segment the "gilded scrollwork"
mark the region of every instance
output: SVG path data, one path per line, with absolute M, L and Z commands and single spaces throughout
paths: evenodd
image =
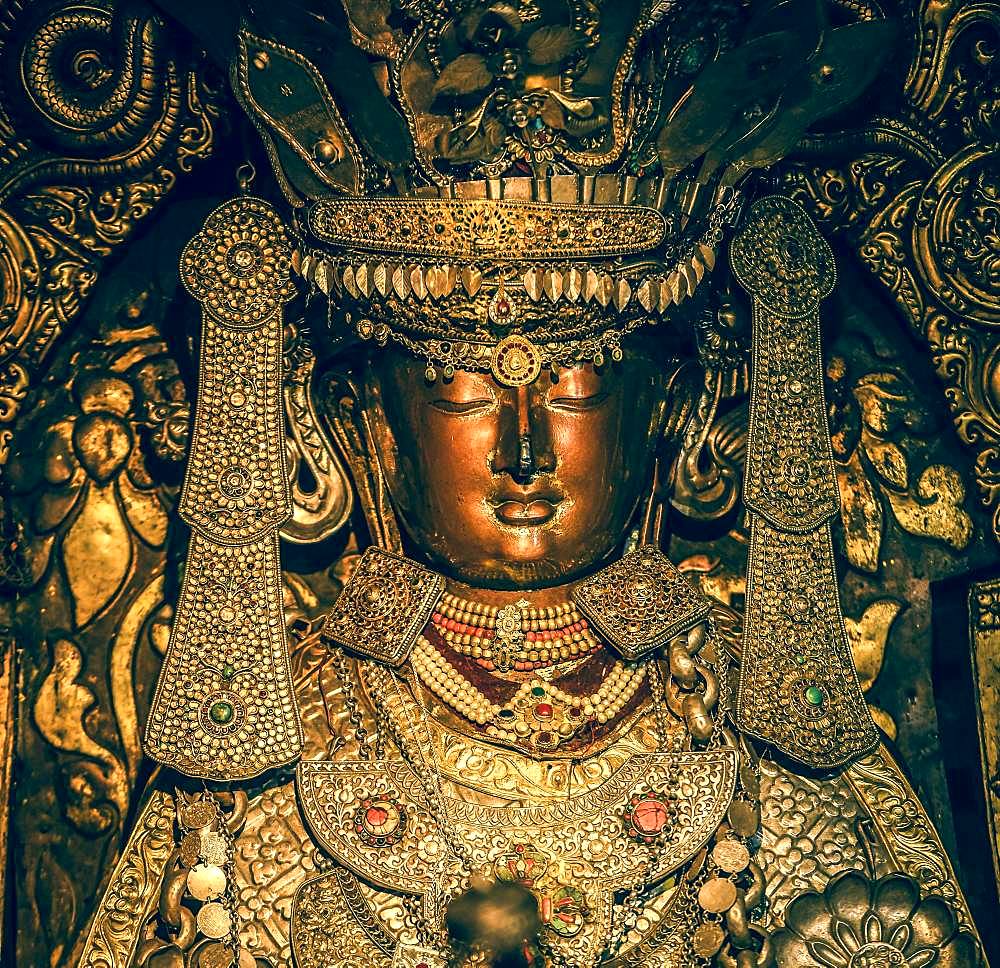
M 156 792 L 143 809 L 136 831 L 111 876 L 110 884 L 88 939 L 86 959 L 80 962 L 80 968 L 123 968 L 128 965 L 139 943 L 143 924 L 152 915 L 158 895 L 157 887 L 174 849 L 174 802 L 165 794 Z
M 916 17 L 917 51 L 897 108 L 897 123 L 891 132 L 877 123 L 840 137 L 840 145 L 854 148 L 840 168 L 815 166 L 800 160 L 786 166 L 785 184 L 825 225 L 844 234 L 876 281 L 890 294 L 920 337 L 926 339 L 960 438 L 975 452 L 975 474 L 984 504 L 995 510 L 1000 493 L 997 444 L 1000 439 L 1000 401 L 995 397 L 996 369 L 989 329 L 997 324 L 998 262 L 996 155 L 995 49 L 1000 25 L 1000 11 L 993 2 L 967 4 L 923 2 Z M 925 491 L 954 490 L 950 483 L 927 479 Z M 994 517 L 994 531 L 1000 538 L 1000 517 Z M 822 137 L 810 143 L 810 151 L 824 144 Z
M 179 177 L 213 152 L 222 109 L 217 81 L 177 46 L 175 30 L 148 7 L 120 8 L 111 3 L 6 4 L 0 34 L 3 61 L 0 187 L 0 458 L 9 548 L 4 554 L 3 579 L 21 596 L 17 614 L 4 600 L 2 625 L 14 629 L 23 678 L 18 755 L 36 765 L 21 780 L 15 823 L 19 825 L 20 956 L 28 963 L 68 961 L 92 903 L 78 885 L 97 882 L 115 858 L 117 842 L 133 809 L 140 769 L 138 726 L 145 701 L 136 692 L 159 661 L 155 615 L 164 606 L 163 564 L 177 479 L 156 451 L 149 423 L 161 409 L 183 405 L 184 390 L 177 363 L 161 336 L 162 310 L 149 302 L 157 283 L 146 273 L 135 273 L 123 302 L 104 301 L 93 308 L 88 334 L 69 352 L 54 350 L 98 288 L 102 267 L 173 191 Z M 175 423 L 161 433 L 166 450 L 184 433 Z
M 137 810 L 149 769 L 139 740 L 153 682 L 175 625 L 181 534 L 173 518 L 192 435 L 192 322 L 172 283 L 180 245 L 208 208 L 172 219 L 168 197 L 214 151 L 227 103 L 214 69 L 165 16 L 139 3 L 63 1 L 51 4 L 5 4 L 0 25 L 0 456 L 5 553 L 0 577 L 20 601 L 0 604 L 1 644 L 0 755 L 19 730 L 16 858 L 20 959 L 26 964 L 75 965 L 86 940 L 87 968 L 207 964 L 206 948 L 174 945 L 191 918 L 165 928 L 153 909 L 185 872 L 173 862 L 173 799 L 157 791 Z M 935 728 L 923 664 L 901 671 L 916 652 L 929 663 L 932 582 L 989 561 L 972 483 L 936 417 L 950 406 L 958 437 L 974 451 L 973 474 L 1000 541 L 1000 314 L 1000 183 L 996 177 L 999 109 L 995 91 L 1000 12 L 996 3 L 921 0 L 902 26 L 915 57 L 898 102 L 861 129 L 806 137 L 777 180 L 815 217 L 841 265 L 852 257 L 895 302 L 944 385 L 943 401 L 885 344 L 859 351 L 824 303 L 822 332 L 837 488 L 821 473 L 783 496 L 834 518 L 834 537 L 809 553 L 826 567 L 808 604 L 838 614 L 833 560 L 838 555 L 847 640 L 871 716 L 910 755 Z M 820 896 L 845 869 L 863 871 L 873 886 L 891 867 L 957 908 L 960 928 L 972 926 L 954 871 L 915 794 L 881 750 L 853 764 L 843 778 L 793 776 L 764 759 L 760 855 L 776 924 L 805 890 Z M 315 405 L 322 364 L 305 341 L 311 321 L 285 326 L 284 373 L 277 330 L 266 350 L 271 424 L 287 419 L 287 453 L 272 452 L 251 471 L 235 464 L 212 477 L 220 508 L 236 519 L 262 490 L 282 539 L 305 546 L 341 534 L 327 572 L 314 572 L 306 550 L 281 589 L 273 534 L 263 551 L 270 619 L 249 590 L 240 600 L 259 631 L 283 606 L 290 623 L 329 604 L 359 557 L 344 455 L 365 464 L 344 442 L 369 415 L 338 431 L 342 454 L 327 441 Z M 386 933 L 412 929 L 414 915 L 397 897 L 330 868 L 302 823 L 292 785 L 278 782 L 254 796 L 234 856 L 244 945 L 276 965 L 290 961 L 298 927 L 324 932 L 318 964 L 338 955 L 369 965 L 390 959 Z M 399 122 L 418 132 L 422 155 L 412 172 L 357 168 L 354 189 L 384 188 L 443 157 L 462 164 L 466 135 L 500 155 L 541 163 L 601 136 L 618 146 L 630 121 L 584 95 L 527 97 L 497 74 L 471 24 L 462 54 L 445 57 L 427 111 Z M 703 449 L 678 471 L 671 502 L 692 520 L 704 495 L 702 523 L 725 519 L 729 534 L 709 544 L 675 538 L 703 590 L 739 608 L 746 593 L 747 520 L 737 510 L 748 432 L 749 340 L 734 322 L 745 307 L 728 291 L 699 335 L 699 363 L 721 364 L 705 383 Z M 723 253 L 721 220 L 711 246 L 698 245 L 661 275 L 612 278 L 575 265 L 534 267 L 517 276 L 518 297 L 533 314 L 577 316 L 585 305 L 643 315 L 698 309 L 707 288 L 730 286 L 723 266 L 695 293 Z M 256 295 L 213 309 L 236 326 L 247 312 L 273 313 L 292 288 L 268 289 L 286 259 L 315 296 L 406 298 L 416 315 L 485 285 L 477 266 L 314 261 L 282 240 L 280 260 L 269 251 L 252 280 Z M 562 804 L 579 776 L 597 786 L 655 747 L 657 729 L 648 716 L 631 727 L 626 741 L 584 765 L 531 763 L 430 723 L 443 781 L 487 795 Z M 325 715 L 331 728 L 310 756 L 360 752 L 364 745 L 323 646 L 291 658 L 296 694 L 314 671 L 322 685 L 303 706 L 307 734 Z M 510 48 L 527 63 L 547 63 L 532 45 L 552 43 L 560 76 L 581 72 L 597 37 L 585 4 L 574 4 L 572 35 L 536 38 L 527 2 Z M 620 962 L 649 965 L 686 958 L 695 890 L 685 883 L 683 904 L 643 915 L 663 923 Z M 557 212 L 560 192 L 605 193 L 608 211 L 636 190 L 637 175 L 559 175 L 545 181 Z M 399 58 L 401 34 L 378 15 L 352 28 L 367 57 Z M 304 163 L 327 174 L 358 148 L 343 131 L 307 146 Z M 211 269 L 234 254 L 207 245 L 185 263 L 185 279 L 199 298 L 212 295 Z M 571 360 L 620 361 L 618 341 L 584 346 Z M 742 254 L 787 263 L 787 238 L 774 237 Z M 261 42 L 239 69 L 260 74 L 279 47 Z M 384 329 L 357 313 L 349 334 L 383 343 Z M 912 762 L 928 776 L 936 815 L 948 812 L 935 767 Z M 498 312 L 505 289 L 489 277 L 480 300 L 484 312 Z M 988 596 L 975 605 L 982 628 L 1000 625 L 1000 607 Z M 491 199 L 501 201 L 528 178 L 499 179 L 489 170 Z M 370 928 L 346 941 L 329 926 L 344 915 Z M 257 392 L 250 372 L 222 388 L 233 400 Z M 383 480 L 357 503 L 389 509 Z M 889 689 L 909 677 L 922 693 L 910 704 Z M 262 249 L 262 236 L 246 225 L 232 246 Z M 866 20 L 877 5 L 850 1 L 837 10 Z M 469 104 L 510 88 L 515 98 L 470 111 Z M 469 357 L 436 354 L 447 379 Z M 379 227 L 378 252 L 391 256 L 391 219 Z M 720 480 L 705 475 L 701 457 L 719 459 Z M 291 465 L 291 519 L 283 485 L 285 460 Z M 806 937 L 812 926 L 788 913 L 790 929 Z M 448 195 L 443 189 L 419 203 L 431 211 Z M 771 556 L 793 561 L 786 535 Z M 793 698 L 827 688 L 809 679 Z M 529 341 L 527 374 L 542 358 Z M 819 367 L 809 391 L 823 400 Z M 554 221 L 550 255 L 563 245 Z M 235 573 L 233 554 L 212 555 Z M 221 760 L 221 743 L 201 760 Z M 137 232 L 152 223 L 160 240 Z M 297 923 L 292 908 L 312 904 Z M 701 12 L 682 33 L 697 33 Z

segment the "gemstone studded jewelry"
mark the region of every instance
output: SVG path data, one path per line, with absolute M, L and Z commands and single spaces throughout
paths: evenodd
M 445 592 L 431 622 L 442 637 L 456 652 L 472 659 L 489 672 L 529 671 L 590 655 L 599 650 L 603 645 L 571 602 L 537 609 L 524 600 L 501 607 L 472 602 Z
M 596 692 L 586 696 L 573 695 L 553 684 L 536 679 L 522 683 L 510 699 L 501 703 L 493 702 L 463 676 L 425 636 L 419 636 L 411 660 L 413 668 L 421 682 L 438 698 L 466 719 L 484 728 L 487 734 L 507 743 L 527 746 L 541 751 L 555 749 L 589 725 L 602 725 L 614 719 L 635 696 L 646 676 L 646 664 L 616 662 Z

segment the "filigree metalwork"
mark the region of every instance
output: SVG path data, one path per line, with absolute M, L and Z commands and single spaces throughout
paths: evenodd
M 325 618 L 324 634 L 347 650 L 397 666 L 406 660 L 445 588 L 442 577 L 405 558 L 372 546 L 364 554 L 334 607 Z
M 0 737 L 20 736 L 16 813 L 20 964 L 101 964 L 225 958 L 186 941 L 190 910 L 174 902 L 172 876 L 163 876 L 171 808 L 153 791 L 153 818 L 136 808 L 147 692 L 171 633 L 186 635 L 167 555 L 169 524 L 188 440 L 182 327 L 151 246 L 125 245 L 197 161 L 214 151 L 221 100 L 206 60 L 187 59 L 176 29 L 138 5 L 65 2 L 4 8 L 2 141 L 0 445 L 12 543 L 0 575 L 23 591 L 12 639 L 4 654 L 9 715 Z M 444 47 L 410 45 L 398 17 L 345 7 L 355 50 L 343 43 L 335 59 L 358 84 L 350 99 L 302 52 L 246 31 L 236 55 L 234 87 L 265 135 L 281 188 L 294 206 L 328 192 L 383 193 L 392 185 L 430 201 L 515 199 L 530 204 L 652 207 L 689 223 L 688 233 L 656 270 L 564 263 L 519 268 L 503 285 L 516 290 L 517 323 L 595 326 L 602 341 L 580 330 L 557 352 L 534 340 L 505 372 L 511 385 L 539 364 L 612 360 L 628 325 L 604 340 L 607 320 L 667 315 L 694 291 L 723 249 L 705 242 L 705 219 L 719 198 L 683 169 L 692 162 L 710 187 L 773 161 L 879 68 L 880 56 L 860 57 L 874 39 L 888 51 L 890 31 L 821 30 L 806 17 L 776 38 L 743 43 L 729 26 L 707 28 L 709 4 L 682 18 L 663 9 L 632 36 L 607 35 L 612 11 L 572 5 L 572 35 L 542 34 L 529 2 L 491 11 L 484 22 L 436 22 L 430 32 L 458 38 Z M 1000 405 L 995 398 L 997 290 L 994 53 L 1000 16 L 994 3 L 915 2 L 913 58 L 902 105 L 859 130 L 801 140 L 805 160 L 785 166 L 786 186 L 828 226 L 842 231 L 876 281 L 896 300 L 935 362 L 989 508 L 1000 503 Z M 278 784 L 252 797 L 235 859 L 246 948 L 276 964 L 291 959 L 289 935 L 302 928 L 319 940 L 314 962 L 389 965 L 388 938 L 405 938 L 397 954 L 429 957 L 408 901 L 345 873 L 315 882 L 313 920 L 296 924 L 295 888 L 327 863 L 302 829 L 293 791 Z M 860 635 L 877 655 L 861 678 L 869 686 L 884 656 L 908 655 L 884 647 L 889 625 L 905 605 L 920 613 L 909 624 L 929 625 L 929 604 L 887 598 L 877 581 L 909 577 L 883 522 L 899 521 L 905 554 L 923 563 L 925 537 L 953 572 L 986 561 L 954 456 L 929 458 L 877 426 L 877 406 L 866 412 L 861 441 L 834 453 L 842 483 L 858 489 L 848 563 L 873 579 L 850 599 Z M 343 304 L 385 305 L 408 326 L 430 314 L 458 317 L 467 337 L 482 322 L 515 321 L 499 303 L 497 274 L 456 257 L 337 258 L 303 249 L 292 257 L 305 278 Z M 596 744 L 588 761 L 533 761 L 428 720 L 442 778 L 468 798 L 554 804 L 604 781 L 657 747 L 652 714 L 630 720 L 626 735 Z M 945 896 L 970 926 L 955 876 L 920 801 L 881 752 L 849 769 L 855 802 L 835 791 L 807 813 L 868 812 L 880 837 L 874 858 Z M 261 618 L 242 646 L 283 635 L 273 617 L 315 611 L 335 596 L 355 557 L 353 535 L 329 575 L 278 577 L 276 538 L 251 549 L 260 582 L 242 586 L 234 552 L 210 549 L 218 570 L 191 568 L 189 583 L 223 612 Z M 698 874 L 643 909 L 613 965 L 690 964 L 699 890 Z M 325 646 L 296 657 L 294 692 L 307 697 L 312 757 L 359 751 L 341 682 L 361 679 L 331 676 Z M 251 505 L 263 496 L 265 526 L 276 527 L 288 505 L 273 449 L 264 468 L 227 459 L 202 483 L 237 538 L 253 529 Z M 219 749 L 248 727 L 255 702 L 230 688 L 225 664 L 204 674 L 193 715 Z M 489 370 L 498 339 L 450 341 L 414 329 L 406 346 L 439 366 Z M 740 376 L 719 376 L 720 420 L 705 433 L 741 463 Z M 367 115 L 416 139 L 415 158 L 363 157 L 373 138 L 356 138 L 347 121 Z M 712 323 L 699 329 L 703 362 L 747 363 L 738 328 Z M 318 447 L 306 375 L 299 374 L 284 403 L 302 417 L 294 447 Z M 852 377 L 849 395 L 903 394 L 881 362 Z M 604 34 L 622 56 L 604 58 L 600 91 L 572 89 Z M 111 866 L 117 843 L 125 844 L 85 945 L 90 889 Z M 737 602 L 743 586 L 714 557 L 694 564 Z M 352 331 L 378 342 L 389 338 L 377 315 L 352 311 Z M 125 249 L 120 284 L 105 296 L 96 286 L 106 260 Z M 766 872 L 796 864 L 795 850 L 769 842 L 760 859 Z M 648 78 L 669 79 L 692 93 L 675 113 Z M 809 608 L 835 609 L 835 575 L 826 569 Z M 273 391 L 248 376 L 223 387 L 229 401 Z M 838 828 L 827 843 L 861 867 L 858 839 Z M 95 293 L 91 343 L 71 331 L 82 304 Z M 977 635 L 997 624 L 988 588 L 974 608 Z M 341 426 L 357 479 L 374 472 Z M 749 69 L 766 54 L 781 64 L 766 84 Z M 533 94 L 522 84 L 527 69 L 559 80 Z M 662 62 L 645 58 L 660 29 L 671 39 Z M 384 511 L 388 500 L 377 482 L 358 503 Z M 176 224 L 165 207 L 155 232 L 170 244 Z M 398 113 L 379 114 L 385 90 L 402 92 Z M 825 471 L 813 496 L 822 516 L 829 508 Z M 830 555 L 826 545 L 812 548 L 801 575 Z M 218 313 L 272 305 L 241 297 Z M 260 248 L 249 227 L 234 260 Z M 312 540 L 328 526 L 312 517 L 299 536 Z M 257 358 L 278 373 L 273 339 Z M 865 63 L 845 80 L 845 50 Z M 331 496 L 329 519 L 343 523 L 348 512 Z M 364 707 L 369 738 L 386 725 Z M 269 282 L 234 261 L 249 285 Z M 497 160 L 528 162 L 512 176 Z M 840 4 L 844 18 L 872 5 Z M 777 540 L 785 567 L 799 559 Z M 765 119 L 748 137 L 748 117 Z M 15 649 L 21 678 L 12 689 Z
M 654 547 L 645 546 L 626 555 L 618 562 L 604 569 L 574 589 L 573 600 L 594 625 L 625 658 L 636 659 L 661 646 L 680 632 L 704 620 L 710 612 L 710 602 L 698 594 L 667 558 Z
M 310 210 L 310 229 L 325 244 L 357 250 L 412 257 L 426 256 L 458 260 L 485 258 L 492 260 L 558 260 L 631 255 L 659 247 L 667 228 L 661 212 L 640 206 L 576 206 L 571 204 L 482 199 L 459 202 L 429 199 L 389 199 L 375 201 L 339 200 L 319 201 Z

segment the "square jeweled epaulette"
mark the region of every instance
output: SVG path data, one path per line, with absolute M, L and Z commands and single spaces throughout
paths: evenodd
M 324 633 L 348 650 L 396 667 L 406 660 L 418 635 L 427 623 L 434 607 L 444 590 L 444 581 L 442 577 L 406 558 L 373 546 L 367 549 L 325 622 Z
M 636 659 L 664 644 L 675 635 L 701 621 L 709 614 L 710 604 L 688 581 L 665 555 L 648 544 L 630 552 L 613 565 L 603 569 L 576 588 L 572 595 L 574 602 L 595 628 L 626 659 Z

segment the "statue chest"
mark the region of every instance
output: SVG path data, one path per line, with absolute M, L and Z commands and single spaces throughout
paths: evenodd
M 490 881 L 514 881 L 536 897 L 545 942 L 580 964 L 593 962 L 606 947 L 640 949 L 689 914 L 691 892 L 681 872 L 722 823 L 736 790 L 737 756 L 729 749 L 701 752 L 636 754 L 598 785 L 561 799 L 505 802 L 449 784 L 443 789 L 399 760 L 312 761 L 301 764 L 295 784 L 264 793 L 255 806 L 239 845 L 237 860 L 250 884 L 243 893 L 259 939 L 293 954 L 298 968 L 383 964 L 435 964 L 437 956 L 428 941 L 440 925 L 446 900 L 465 891 L 470 873 Z M 641 899 L 627 923 L 614 923 L 615 901 L 630 893 Z

